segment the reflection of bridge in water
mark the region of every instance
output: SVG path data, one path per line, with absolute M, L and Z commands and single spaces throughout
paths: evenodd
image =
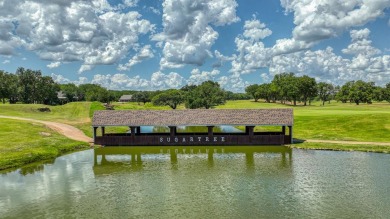
M 181 146 L 169 147 L 163 146 L 165 147 L 110 147 L 96 148 L 94 151 L 94 170 L 95 174 L 99 174 L 110 173 L 118 171 L 135 170 L 142 170 L 144 167 L 145 161 L 169 161 L 174 169 L 176 169 L 182 155 L 191 158 L 191 156 L 203 158 L 206 160 L 209 167 L 213 167 L 216 160 L 221 159 L 221 156 L 226 155 L 245 155 L 245 163 L 248 170 L 255 166 L 255 160 L 258 155 L 263 156 L 271 155 L 277 166 L 286 167 L 290 167 L 292 160 L 292 149 L 284 146 L 265 146 L 261 147 L 247 146 L 226 147 L 220 146 L 209 147 L 201 146 Z

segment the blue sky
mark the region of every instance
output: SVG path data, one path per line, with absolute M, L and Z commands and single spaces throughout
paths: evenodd
M 299 75 L 308 75 L 320 81 L 342 84 L 348 81 L 361 79 L 383 85 L 390 82 L 390 0 L 274 0 L 81 0 L 0 0 L 0 69 L 13 73 L 19 67 L 41 70 L 43 74 L 52 76 L 58 83 L 98 83 L 110 89 L 149 90 L 179 88 L 187 84 L 197 84 L 210 79 L 218 82 L 226 89 L 241 93 L 248 84 L 269 82 L 275 74 L 283 72 L 293 72 Z

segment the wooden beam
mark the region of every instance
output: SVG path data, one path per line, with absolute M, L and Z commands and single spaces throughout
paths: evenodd
M 208 136 L 213 136 L 213 130 L 214 126 L 207 126 L 208 130 Z
M 177 132 L 176 127 L 177 126 L 169 126 L 170 130 L 170 136 L 173 137 L 175 136 Z

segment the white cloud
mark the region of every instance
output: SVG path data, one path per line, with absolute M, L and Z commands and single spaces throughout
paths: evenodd
M 210 49 L 219 35 L 210 25 L 221 26 L 236 22 L 240 19 L 236 15 L 236 10 L 237 4 L 235 0 L 165 0 L 163 3 L 163 20 L 164 32 L 154 35 L 153 40 L 164 42 L 163 49 L 163 56 L 160 62 L 161 68 L 178 68 L 188 64 L 201 66 L 207 58 L 212 57 Z
M 123 71 L 128 70 L 133 66 L 147 59 L 155 57 L 154 56 L 154 55 L 150 45 L 146 45 L 140 49 L 134 57 L 133 57 L 125 64 L 124 65 L 120 64 L 117 69 L 120 71 Z
M 373 1 L 367 0 L 347 0 L 343 1 L 335 0 L 281 0 L 281 4 L 286 10 L 286 12 L 294 12 L 294 23 L 296 26 L 293 31 L 293 39 L 289 39 L 291 45 L 287 47 L 282 45 L 277 45 L 280 43 L 286 43 L 286 40 L 279 41 L 276 46 L 285 48 L 280 50 L 280 54 L 285 53 L 297 52 L 303 48 L 309 48 L 316 43 L 322 40 L 337 36 L 346 30 L 352 27 L 361 26 L 383 15 L 386 8 L 390 7 L 390 1 L 386 0 L 377 0 Z
M 218 68 L 222 66 L 225 62 L 230 61 L 232 61 L 237 57 L 234 55 L 230 57 L 229 56 L 225 56 L 222 54 L 217 50 L 216 50 L 214 51 L 215 57 L 218 60 L 213 64 L 213 68 Z
M 200 70 L 196 68 L 191 71 L 191 75 L 187 81 L 187 84 L 192 85 L 198 85 L 205 81 L 212 80 L 214 81 L 216 78 L 216 76 L 220 74 L 220 71 L 215 69 L 214 69 L 211 71 L 200 71 Z
M 38 54 L 41 59 L 57 62 L 63 62 L 82 61 L 85 66 L 79 69 L 79 73 L 89 68 L 84 67 L 87 65 L 92 66 L 104 64 L 113 64 L 124 58 L 133 48 L 137 48 L 138 44 L 139 36 L 153 31 L 154 27 L 149 21 L 142 19 L 140 14 L 135 11 L 129 11 L 125 12 L 117 10 L 109 4 L 107 0 L 98 0 L 70 1 L 58 0 L 54 1 L 44 0 L 22 0 L 18 1 L 4 0 L 0 9 L 0 54 L 12 54 L 15 49 L 20 48 L 25 48 Z M 131 0 L 125 0 L 123 4 L 129 7 L 134 5 L 139 1 Z
M 10 60 L 5 60 L 1 63 L 3 64 L 7 64 L 10 63 Z
M 272 75 L 273 75 L 283 72 L 294 72 L 301 75 L 306 74 L 317 79 L 318 80 L 331 82 L 337 84 L 342 84 L 348 81 L 357 80 L 374 81 L 379 85 L 383 85 L 390 80 L 390 55 L 382 55 L 380 50 L 372 46 L 369 37 L 370 30 L 366 29 L 354 30 L 350 31 L 351 39 L 351 43 L 347 48 L 343 49 L 343 53 L 353 55 L 352 59 L 344 58 L 340 55 L 336 55 L 331 47 L 329 47 L 324 50 L 310 51 L 303 51 L 289 54 L 285 54 L 273 57 L 269 70 Z
M 168 74 L 165 74 L 161 72 L 156 72 L 152 74 L 150 79 L 141 78 L 141 76 L 137 75 L 133 77 L 129 77 L 128 75 L 119 73 L 113 75 L 109 74 L 104 75 L 102 74 L 95 74 L 91 80 L 89 80 L 85 77 L 79 77 L 78 80 L 71 80 L 63 76 L 52 73 L 52 77 L 55 82 L 60 83 L 73 83 L 78 85 L 87 83 L 98 84 L 108 89 L 117 90 L 163 90 L 173 88 L 179 88 L 183 86 L 184 80 L 182 76 L 175 72 L 172 72 Z
M 183 84 L 183 77 L 179 74 L 175 72 L 172 72 L 168 74 L 165 74 L 161 72 L 156 72 L 152 74 L 151 79 L 151 87 L 154 89 L 159 89 L 176 88 L 180 88 Z
M 60 66 L 61 64 L 61 62 L 53 62 L 47 65 L 47 67 L 51 69 L 52 68 L 56 68 Z
M 354 30 L 350 31 L 352 42 L 348 47 L 342 50 L 342 52 L 346 54 L 357 55 L 363 55 L 367 57 L 370 57 L 381 53 L 380 49 L 375 48 L 371 45 L 372 41 L 368 40 L 370 32 L 370 30 L 366 28 L 365 29 L 359 30 Z
M 265 47 L 265 45 L 260 41 L 272 34 L 272 31 L 266 27 L 266 25 L 262 23 L 254 18 L 254 19 L 245 22 L 243 36 L 236 37 L 235 42 L 237 49 L 238 55 L 234 56 L 234 60 L 232 62 L 232 67 L 230 71 L 234 73 L 238 73 L 242 74 L 249 73 L 253 72 L 259 69 L 267 67 L 270 57 L 270 49 Z
M 261 40 L 271 35 L 272 33 L 272 31 L 270 29 L 266 28 L 266 25 L 258 20 L 256 19 L 252 19 L 254 20 L 246 21 L 245 20 L 244 30 L 244 34 L 243 32 L 244 37 L 254 40 Z
M 240 75 L 239 73 L 234 73 L 228 76 L 223 76 L 218 79 L 218 83 L 224 88 L 227 90 L 228 90 L 235 92 L 244 92 L 245 88 L 246 87 L 251 84 L 248 82 L 243 80 Z

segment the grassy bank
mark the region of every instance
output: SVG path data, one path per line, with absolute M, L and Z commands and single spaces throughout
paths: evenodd
M 293 107 L 280 104 L 246 101 L 229 101 L 224 105 L 217 108 L 254 108 L 283 108 L 290 107 L 294 109 L 294 138 L 303 139 L 335 140 L 352 141 L 390 142 L 390 103 L 376 103 L 368 105 L 367 104 L 361 105 L 337 103 L 333 102 L 324 106 L 320 106 L 317 102 L 310 106 L 299 106 Z M 255 127 L 258 129 L 262 129 L 262 127 Z
M 90 146 L 86 143 L 80 142 L 69 139 L 48 128 L 41 124 L 37 124 L 29 122 L 9 119 L 0 119 L 0 125 L 1 129 L 0 134 L 0 170 L 13 167 L 18 167 L 32 162 L 54 158 L 66 152 L 87 148 Z
M 224 105 L 216 107 L 220 109 L 249 109 L 272 108 L 294 108 L 294 138 L 301 139 L 335 140 L 350 141 L 390 142 L 390 103 L 363 104 L 358 106 L 351 104 L 333 103 L 322 106 L 317 101 L 310 106 L 290 106 L 274 103 L 255 102 L 246 100 L 240 101 L 229 101 Z M 19 166 L 31 162 L 55 157 L 66 151 L 87 147 L 84 143 L 72 141 L 41 125 L 20 121 L 0 119 L 0 168 L 7 168 L 13 166 Z M 15 116 L 65 123 L 77 127 L 89 136 L 92 136 L 91 119 L 94 111 L 104 109 L 100 103 L 79 102 L 58 106 L 49 106 L 51 112 L 39 112 L 38 108 L 48 106 L 33 104 L 0 104 L 0 115 Z M 318 143 L 305 143 L 295 144 L 291 147 L 311 149 L 345 150 L 381 152 L 389 153 L 389 147 L 385 146 Z M 154 106 L 149 103 L 145 104 L 129 103 L 114 103 L 116 110 L 169 110 L 169 107 Z M 281 127 L 267 127 L 266 129 L 279 130 Z M 180 105 L 178 109 L 184 109 L 184 105 Z M 49 137 L 41 133 L 50 133 Z M 265 129 L 264 127 L 256 127 L 256 129 Z
M 29 118 L 48 121 L 58 122 L 68 124 L 76 127 L 80 129 L 87 135 L 91 137 L 92 135 L 91 127 L 90 110 L 94 108 L 102 109 L 104 108 L 97 108 L 102 104 L 98 104 L 89 102 L 75 102 L 67 104 L 58 106 L 49 106 L 38 104 L 0 104 L 0 115 L 12 116 L 16 116 L 25 118 Z M 50 108 L 50 112 L 41 112 L 37 109 L 42 107 L 46 107 Z
M 304 142 L 306 143 L 300 143 L 294 144 L 289 147 L 293 148 L 304 149 L 322 150 L 343 151 L 356 151 L 367 152 L 386 153 L 390 153 L 390 146 L 374 145 L 349 144 L 341 144 L 321 143 L 311 143 Z

